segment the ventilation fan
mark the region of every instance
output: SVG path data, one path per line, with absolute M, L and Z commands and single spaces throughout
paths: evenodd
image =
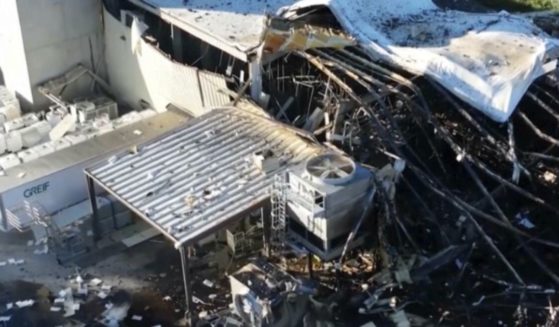
M 323 154 L 315 157 L 309 160 L 306 165 L 306 170 L 312 179 L 318 181 L 329 184 L 342 184 L 352 179 L 355 173 L 356 167 L 354 162 L 350 159 L 344 156 L 337 154 Z

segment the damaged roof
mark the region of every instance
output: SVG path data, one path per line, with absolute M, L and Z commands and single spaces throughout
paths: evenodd
M 138 143 L 162 134 L 175 128 L 186 120 L 186 116 L 171 111 L 167 111 L 120 128 L 102 135 L 97 136 L 80 143 L 44 156 L 39 159 L 20 164 L 5 171 L 5 176 L 0 176 L 0 194 L 30 182 L 50 175 L 78 164 L 103 156 L 107 156 L 133 144 Z
M 266 15 L 273 15 L 282 7 L 292 5 L 296 0 L 190 0 L 186 1 L 180 0 L 131 0 L 131 2 L 159 16 L 170 23 L 195 36 L 216 47 L 221 49 L 238 58 L 247 61 L 247 54 L 260 44 L 261 36 L 265 29 Z
M 364 0 L 303 0 L 292 6 L 285 16 L 298 16 L 297 11 L 322 6 L 328 7 L 347 33 L 355 37 L 371 57 L 380 59 L 414 74 L 425 75 L 439 83 L 462 100 L 476 108 L 495 121 L 504 122 L 508 120 L 529 87 L 537 78 L 556 69 L 559 55 L 559 40 L 548 35 L 534 24 L 531 20 L 504 12 L 496 13 L 470 13 L 439 8 L 432 0 L 393 0 L 388 2 Z
M 136 152 L 123 152 L 112 158 L 103 161 L 86 170 L 86 174 L 93 178 L 102 187 L 117 197 L 132 210 L 175 242 L 176 247 L 199 240 L 261 205 L 268 200 L 274 175 L 291 165 L 305 161 L 317 154 L 325 152 L 323 147 L 298 134 L 297 130 L 260 115 L 234 108 L 220 108 L 194 119 L 166 135 L 139 145 Z M 257 152 L 270 153 L 282 163 L 277 169 L 266 172 L 258 168 L 252 157 Z
M 412 73 L 432 78 L 462 100 L 476 108 L 495 121 L 504 122 L 508 120 L 528 88 L 537 78 L 556 69 L 559 55 L 559 41 L 543 32 L 527 18 L 502 12 L 498 13 L 470 13 L 440 8 L 431 0 L 395 0 L 387 2 L 363 0 L 348 1 L 344 0 L 234 0 L 130 0 L 136 4 L 148 10 L 187 32 L 247 62 L 248 56 L 260 45 L 266 30 L 266 15 L 278 15 L 291 18 L 298 17 L 301 11 L 311 11 L 318 7 L 327 7 L 347 33 L 356 39 L 371 57 L 382 60 Z M 316 39 L 314 35 L 296 37 L 296 39 Z

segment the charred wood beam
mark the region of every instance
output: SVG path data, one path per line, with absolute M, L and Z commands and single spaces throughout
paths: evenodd
M 538 97 L 532 92 L 527 92 L 527 97 L 535 102 L 539 107 L 545 111 L 559 122 L 559 114 L 555 111 L 541 99 Z M 552 95 L 546 92 L 548 96 L 552 99 L 557 100 Z M 545 91 L 540 88 L 541 92 L 545 92 Z
M 506 223 L 512 226 L 511 222 L 491 195 L 477 174 L 472 168 L 468 162 L 464 160 L 463 164 L 467 171 L 470 176 L 474 181 L 480 190 L 489 201 L 489 202 L 500 218 Z M 514 237 L 531 259 L 559 286 L 559 278 L 535 253 L 527 244 L 522 241 L 518 235 L 513 234 Z M 517 275 L 514 276 L 521 284 L 525 285 L 524 281 Z
M 444 96 L 446 100 L 450 103 L 452 108 L 458 111 L 462 117 L 466 119 L 476 130 L 482 134 L 487 141 L 497 149 L 506 160 L 510 162 L 514 165 L 519 167 L 528 177 L 529 175 L 528 170 L 521 165 L 516 158 L 514 154 L 514 148 L 505 149 L 504 147 L 497 142 L 496 138 L 477 121 L 473 117 L 467 110 L 460 106 L 457 101 L 452 98 L 449 93 L 434 81 L 429 80 L 431 86 L 433 86 L 438 92 Z
M 491 170 L 486 164 L 475 158 L 464 150 L 460 145 L 453 141 L 449 130 L 437 122 L 436 118 L 432 114 L 427 107 L 419 105 L 413 106 L 418 109 L 418 111 L 425 115 L 427 120 L 433 125 L 439 135 L 450 147 L 454 152 L 458 158 L 462 160 L 466 159 L 491 178 L 497 182 L 505 185 L 509 188 L 522 196 L 555 212 L 559 211 L 555 206 L 551 205 L 541 198 L 534 194 L 525 190 L 517 185 L 500 176 L 500 175 Z
M 522 112 L 518 112 L 518 116 L 520 117 L 522 121 L 526 123 L 538 137 L 547 142 L 553 145 L 558 146 L 559 144 L 559 140 L 556 139 L 545 133 L 540 129 Z
M 466 212 L 470 215 L 470 212 L 493 223 L 524 237 L 531 238 L 535 242 L 558 248 L 558 243 L 533 237 L 527 233 L 521 231 L 478 209 L 455 196 L 443 185 L 437 182 L 436 183 L 419 168 L 408 161 L 408 165 L 414 172 L 422 184 L 430 189 L 436 194 L 441 197 L 460 210 Z M 300 54 L 307 59 L 336 83 L 355 101 L 361 105 L 370 112 L 371 121 L 384 140 L 401 159 L 405 158 L 400 149 L 389 135 L 382 123 L 368 107 L 369 104 L 364 102 L 362 98 L 355 93 L 352 88 L 348 85 L 329 69 L 321 63 L 319 59 L 311 55 L 304 53 Z M 551 209 L 555 210 L 553 206 L 548 205 L 545 201 L 509 182 L 486 168 L 483 164 L 479 163 L 487 174 L 494 174 L 497 180 L 504 180 L 504 184 L 542 205 L 546 206 Z M 417 88 L 413 83 L 409 82 L 410 87 Z
M 347 69 L 344 73 L 369 91 L 368 97 L 371 99 L 360 98 L 360 103 L 364 102 L 368 105 L 370 102 L 374 102 L 378 103 L 385 117 L 394 128 L 394 129 L 398 134 L 403 136 L 401 129 L 388 110 L 384 102 L 384 96 L 374 92 L 372 86 L 362 80 L 357 73 L 351 74 L 349 75 Z M 343 83 L 348 88 L 353 91 L 346 83 L 329 69 L 325 63 L 324 59 L 302 52 L 299 54 L 306 58 L 319 69 L 323 71 L 327 76 L 338 84 Z M 407 142 L 403 142 L 406 149 L 421 166 L 432 175 L 434 174 L 425 163 L 421 159 L 419 155 L 411 148 Z M 444 164 L 434 145 L 428 137 L 427 140 L 435 156 L 440 167 L 444 171 L 446 171 Z M 398 91 L 394 91 L 394 93 L 398 94 L 405 98 L 408 102 L 412 100 L 408 96 Z M 426 135 L 426 132 L 418 121 L 417 124 L 422 132 Z M 330 65 L 334 67 L 336 63 L 331 62 Z M 360 75 L 366 75 L 362 71 Z M 385 85 L 382 89 L 386 89 Z
M 505 256 L 471 214 L 460 205 L 451 199 L 451 202 L 461 209 L 467 218 L 473 225 L 484 240 L 503 263 L 515 278 L 518 281 L 522 284 L 524 284 L 524 282 L 510 263 Z M 334 74 L 315 57 L 309 55 L 305 55 L 309 60 L 313 64 L 340 85 L 354 100 L 363 105 L 367 106 L 359 96 L 355 94 L 353 90 L 344 82 Z M 377 127 L 379 132 L 383 135 L 384 139 L 389 142 L 394 151 L 401 155 L 400 151 L 390 138 L 382 123 L 378 120 L 374 113 L 371 113 L 371 118 Z M 446 194 L 444 198 L 448 198 Z
M 558 162 L 559 164 L 559 157 L 557 157 L 545 154 L 532 152 L 523 152 L 523 154 L 528 156 L 540 159 L 545 160 L 556 162 Z

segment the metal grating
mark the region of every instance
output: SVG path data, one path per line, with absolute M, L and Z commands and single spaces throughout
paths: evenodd
M 86 171 L 97 183 L 117 197 L 129 207 L 175 242 L 177 246 L 194 241 L 209 234 L 268 200 L 275 174 L 285 171 L 286 167 L 306 160 L 317 154 L 325 152 L 324 148 L 300 136 L 291 128 L 270 119 L 234 108 L 223 108 L 214 110 L 189 122 L 165 136 L 138 146 L 138 153 L 125 152 L 99 163 Z M 270 150 L 284 163 L 275 171 L 265 173 L 257 167 L 252 159 L 255 152 Z

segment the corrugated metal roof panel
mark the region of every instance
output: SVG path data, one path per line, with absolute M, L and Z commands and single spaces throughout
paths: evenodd
M 87 170 L 88 174 L 106 189 L 113 193 L 153 225 L 157 227 L 178 244 L 187 243 L 214 231 L 229 220 L 267 200 L 274 174 L 324 151 L 323 147 L 309 141 L 295 133 L 293 129 L 270 119 L 234 108 L 225 108 L 214 110 L 189 122 L 184 126 L 167 135 L 140 145 L 138 153 L 122 153 L 110 161 L 101 162 Z M 252 159 L 254 152 L 270 150 L 285 163 L 275 172 L 265 173 L 257 168 Z

